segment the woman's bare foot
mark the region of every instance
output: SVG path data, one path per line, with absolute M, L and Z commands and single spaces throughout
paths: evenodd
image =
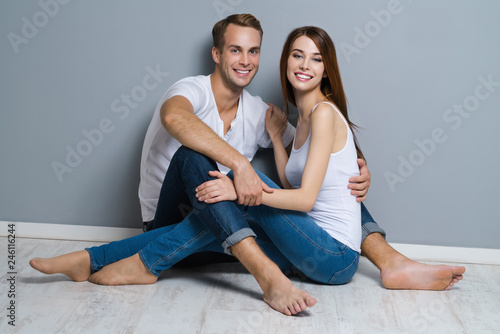
M 389 289 L 401 289 L 424 290 L 447 290 L 464 277 L 465 267 L 461 266 L 435 265 L 422 264 L 411 260 L 403 256 L 394 260 L 389 268 L 381 270 L 381 277 L 383 285 Z
M 264 293 L 263 300 L 267 303 L 275 310 L 289 316 L 297 314 L 316 304 L 316 299 L 306 292 L 295 287 L 289 279 L 284 276 L 278 279 L 275 278 L 268 288 L 264 288 Z
M 157 281 L 158 277 L 149 272 L 144 265 L 138 254 L 132 256 L 106 266 L 100 270 L 91 275 L 89 279 L 90 282 L 103 285 L 120 285 L 143 284 L 153 284 Z
M 89 253 L 85 250 L 74 252 L 51 258 L 34 258 L 29 262 L 32 268 L 46 274 L 55 274 L 60 273 L 67 276 L 76 282 L 80 282 L 88 280 L 91 274 L 90 261 Z
M 253 238 L 249 237 L 244 239 L 231 247 L 231 253 L 236 256 L 249 272 L 254 276 L 264 293 L 263 297 L 264 301 L 277 311 L 289 316 L 296 314 L 316 304 L 316 300 L 306 292 L 295 287 L 292 283 L 281 271 L 278 266 L 267 257 L 258 246 Z

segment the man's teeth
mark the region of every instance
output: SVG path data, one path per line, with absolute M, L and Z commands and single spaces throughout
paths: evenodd
M 309 76 L 301 74 L 296 74 L 296 76 L 302 79 L 311 79 L 312 77 L 313 76 Z
M 242 71 L 244 70 L 234 70 L 237 72 L 242 74 L 246 74 L 250 72 L 250 70 Z

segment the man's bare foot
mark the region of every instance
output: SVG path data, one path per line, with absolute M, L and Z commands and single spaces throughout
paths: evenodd
M 465 267 L 461 266 L 435 265 L 422 264 L 411 260 L 403 256 L 398 256 L 391 264 L 389 268 L 381 270 L 381 277 L 383 285 L 389 289 L 433 290 L 447 290 L 464 277 Z
M 274 309 L 289 316 L 297 314 L 306 309 L 315 305 L 317 300 L 306 292 L 295 287 L 289 279 L 284 276 L 278 279 L 274 279 L 272 283 L 269 287 L 264 289 L 264 293 L 263 300 L 267 303 Z
M 120 285 L 143 284 L 154 284 L 157 280 L 159 278 L 148 271 L 140 258 L 139 253 L 106 266 L 100 270 L 91 275 L 89 279 L 90 282 L 103 285 Z
M 34 258 L 29 262 L 32 268 L 46 274 L 55 274 L 60 273 L 67 276 L 76 282 L 80 282 L 88 280 L 91 274 L 90 261 L 89 253 L 85 250 L 74 252 L 51 258 Z

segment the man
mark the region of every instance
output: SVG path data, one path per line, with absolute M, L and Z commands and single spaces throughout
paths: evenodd
M 261 181 L 249 162 L 259 148 L 271 146 L 263 121 L 267 107 L 259 98 L 251 96 L 244 89 L 258 72 L 262 31 L 259 21 L 249 14 L 232 15 L 216 24 L 213 29 L 214 45 L 211 53 L 215 63 L 215 69 L 211 76 L 186 78 L 173 85 L 158 106 L 145 139 L 141 167 L 141 183 L 139 192 L 146 229 L 153 229 L 180 221 L 187 205 L 197 203 L 191 192 L 182 192 L 182 198 L 165 200 L 164 193 L 175 193 L 167 183 L 162 183 L 171 158 L 178 148 L 183 145 L 213 160 L 224 173 L 232 169 L 239 205 L 260 205 L 262 191 L 271 192 L 270 188 Z M 397 252 L 385 242 L 384 233 L 373 220 L 364 206 L 362 206 L 363 234 L 362 253 L 380 269 L 382 281 L 385 287 L 393 289 L 418 289 L 441 290 L 448 288 L 461 279 L 465 267 L 429 266 L 412 261 Z M 274 263 L 268 259 L 255 242 L 253 230 L 247 226 L 221 226 L 225 233 L 219 233 L 216 226 L 211 228 L 225 248 L 241 262 L 256 279 L 264 292 L 264 300 L 273 308 L 288 315 L 295 314 L 315 304 L 316 300 L 307 293 L 295 288 Z M 113 284 L 129 284 L 135 281 L 126 273 L 134 272 L 135 277 L 149 274 L 138 257 L 132 257 L 103 268 L 98 274 L 99 283 L 106 284 L 108 278 L 113 278 Z M 364 162 L 360 162 L 360 176 L 350 180 L 352 192 L 360 201 L 364 200 L 369 184 L 370 176 Z M 283 136 L 284 143 L 288 146 L 293 136 L 293 129 L 289 124 Z M 208 177 L 208 170 L 199 173 L 199 177 Z

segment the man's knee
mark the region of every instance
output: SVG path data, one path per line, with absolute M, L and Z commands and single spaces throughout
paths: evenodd
M 172 158 L 172 160 L 181 158 L 184 159 L 193 159 L 198 157 L 199 156 L 204 156 L 199 153 L 185 146 L 181 146 L 175 153 Z
M 272 188 L 279 189 L 280 187 L 272 180 L 267 176 L 261 172 L 257 170 L 255 170 L 257 174 L 263 182 L 267 185 Z

